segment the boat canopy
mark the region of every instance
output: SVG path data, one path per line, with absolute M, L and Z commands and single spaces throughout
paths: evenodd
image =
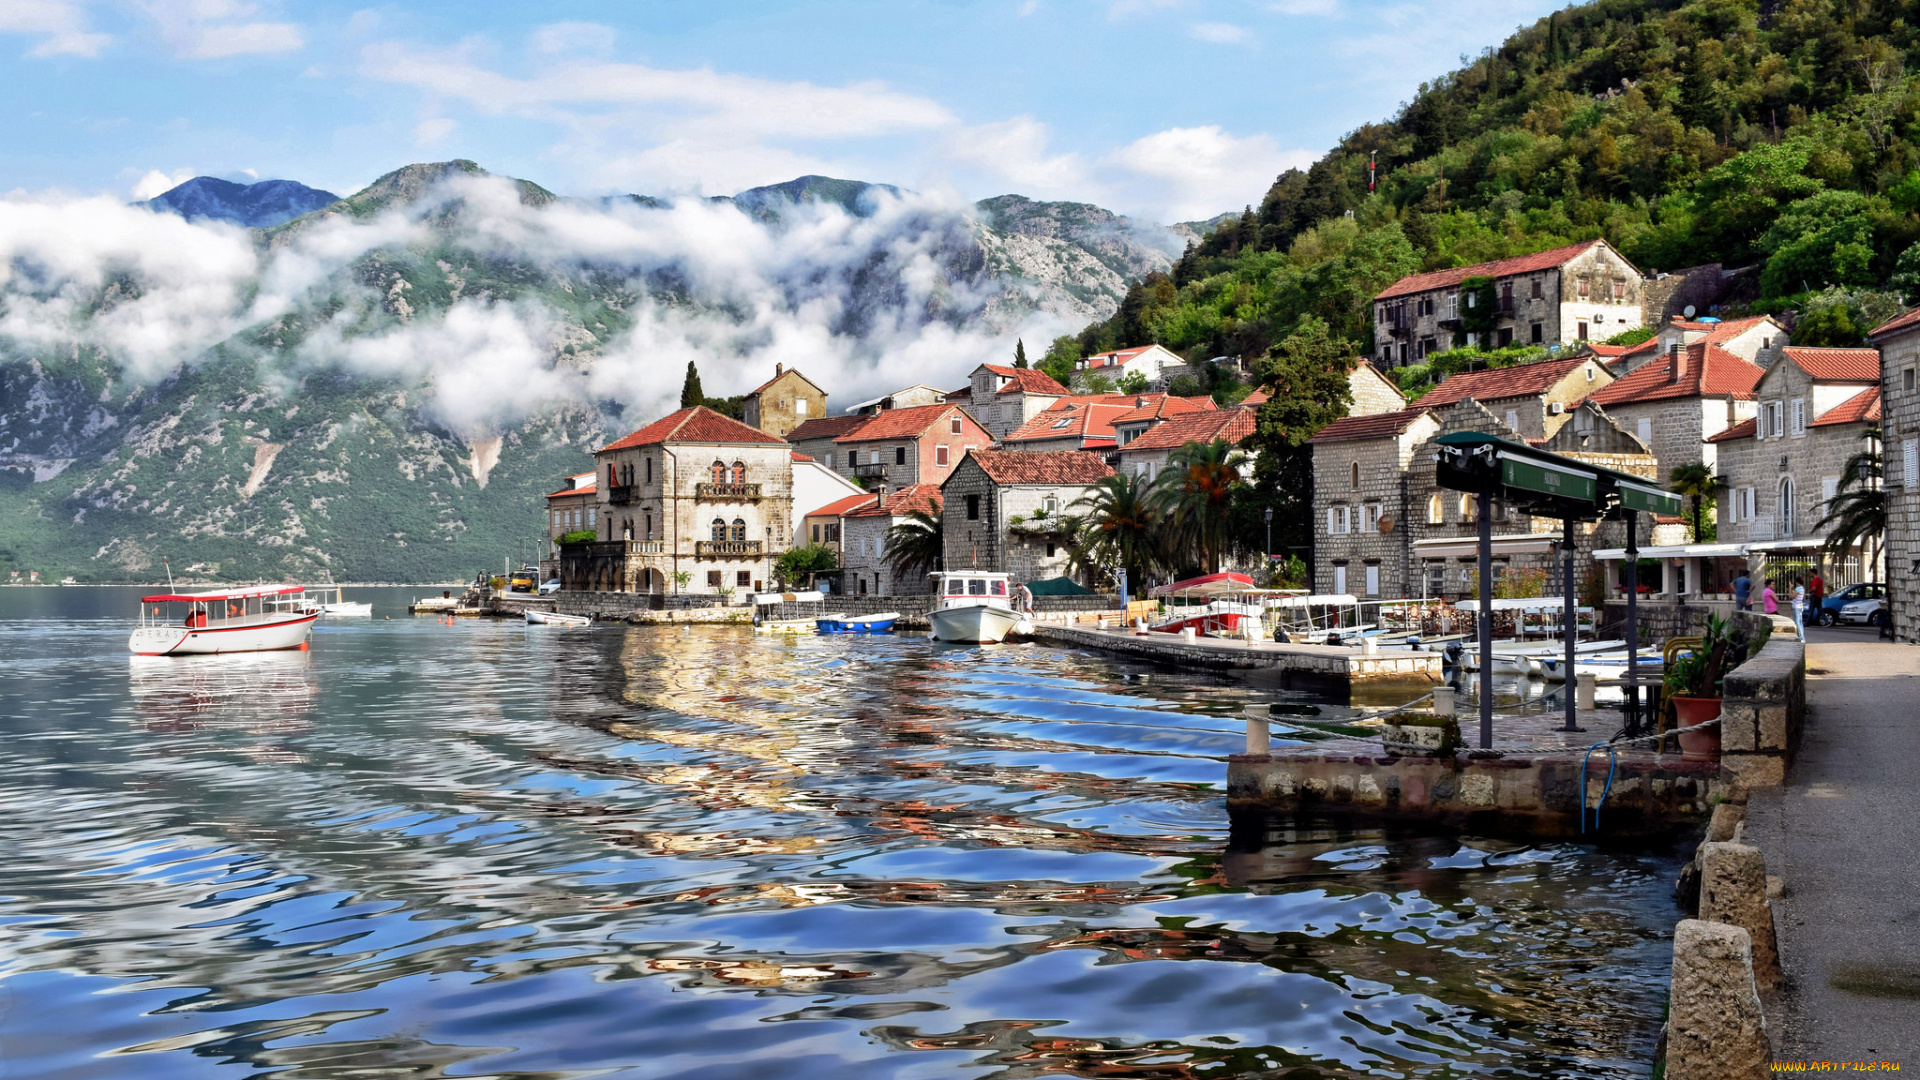
M 824 600 L 824 594 L 818 591 L 803 591 L 801 592 L 773 593 L 758 593 L 752 595 L 752 603 L 756 605 L 769 605 L 782 603 L 805 602 L 815 602 Z
M 305 585 L 266 585 L 245 588 L 186 594 L 160 594 L 141 597 L 141 603 L 223 601 L 279 596 L 305 592 Z
M 1291 595 L 1267 600 L 1267 608 L 1285 609 L 1332 606 L 1351 606 L 1359 604 L 1358 598 L 1351 594 L 1316 594 L 1312 595 Z
M 1565 607 L 1564 597 L 1532 597 L 1528 598 L 1494 599 L 1491 603 L 1491 609 L 1495 611 L 1558 611 Z M 1456 610 L 1474 612 L 1479 610 L 1478 599 L 1467 599 L 1458 602 L 1455 606 Z M 1576 605 L 1576 611 L 1591 611 L 1588 607 Z
M 1027 582 L 1026 587 L 1032 596 L 1053 596 L 1092 595 L 1091 591 L 1069 578 L 1063 576 Z
M 1156 597 L 1169 596 L 1200 596 L 1205 597 L 1264 591 L 1256 588 L 1250 576 L 1233 572 L 1225 572 L 1190 579 L 1154 588 L 1149 594 Z

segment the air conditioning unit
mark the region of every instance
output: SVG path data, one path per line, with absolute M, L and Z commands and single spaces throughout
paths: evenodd
M 1557 402 L 1552 402 L 1547 405 L 1548 415 L 1562 415 L 1565 411 L 1565 404 Z

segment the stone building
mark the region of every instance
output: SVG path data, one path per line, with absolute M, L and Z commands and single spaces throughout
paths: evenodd
M 968 408 L 975 420 L 998 441 L 1062 398 L 1070 396 L 1070 391 L 1044 372 L 1037 369 L 988 364 L 982 364 L 971 373 L 968 390 Z
M 823 545 L 838 554 L 842 552 L 845 514 L 859 507 L 875 503 L 881 497 L 874 493 L 862 491 L 843 496 L 805 512 L 802 517 L 802 543 Z
M 1771 559 L 1819 560 L 1824 537 L 1813 528 L 1837 493 L 1846 460 L 1867 447 L 1862 435 L 1882 421 L 1881 354 L 1873 349 L 1787 347 L 1783 360 L 1766 371 L 1753 390 L 1758 413 L 1714 436 L 1709 445 L 1717 450 L 1718 474 L 1726 493 L 1719 512 L 1718 541 L 1754 545 Z M 1834 586 L 1866 579 L 1856 550 L 1834 576 Z
M 1364 357 L 1355 357 L 1349 372 L 1350 416 L 1374 415 L 1399 411 L 1407 407 L 1406 399 L 1396 383 L 1379 370 L 1374 364 Z M 1244 404 L 1258 404 L 1247 400 Z M 1261 395 L 1261 401 L 1265 401 L 1265 395 Z
M 1412 454 L 1441 429 L 1434 411 L 1416 407 L 1393 412 L 1345 417 L 1323 428 L 1312 440 L 1314 525 L 1312 580 L 1332 592 L 1372 598 L 1401 598 L 1415 595 L 1406 528 L 1416 489 L 1424 490 L 1418 474 L 1433 471 L 1424 461 L 1416 469 Z
M 1171 368 L 1186 368 L 1185 360 L 1163 346 L 1156 344 L 1146 346 L 1115 350 L 1086 357 L 1076 363 L 1076 383 L 1090 376 L 1107 378 L 1116 386 L 1128 375 L 1139 374 L 1150 383 L 1164 385 L 1163 375 Z
M 1024 452 L 1040 452 L 1078 450 L 1108 452 L 1115 448 L 1117 441 L 1114 423 L 1119 417 L 1135 410 L 1137 398 L 1127 395 L 1106 394 L 1062 398 L 1021 426 L 1005 435 L 999 444 L 1001 449 Z
M 947 393 L 923 384 L 916 384 L 849 407 L 844 411 L 853 415 L 873 415 L 883 411 L 944 403 L 947 399 Z
M 1604 241 L 1594 240 L 1524 256 L 1470 266 L 1411 275 L 1394 283 L 1373 298 L 1375 360 L 1383 369 L 1422 361 L 1429 354 L 1467 344 L 1471 335 L 1486 347 L 1568 344 L 1606 338 L 1642 325 L 1643 275 Z M 1492 286 L 1482 293 L 1463 288 L 1465 281 L 1488 278 Z
M 817 418 L 803 423 L 788 433 L 786 437 L 794 452 L 802 454 L 825 467 L 834 468 L 836 472 L 843 472 L 835 463 L 836 454 L 842 453 L 835 440 L 872 420 L 874 414 L 843 414 L 836 416 Z
M 561 574 L 565 588 L 654 593 L 679 592 L 713 594 L 761 589 L 771 578 L 772 560 L 788 546 L 792 529 L 792 450 L 783 440 L 702 406 L 678 410 L 596 451 L 598 541 L 563 545 Z
M 887 561 L 888 530 L 908 520 L 910 514 L 917 511 L 940 517 L 942 492 L 936 485 L 920 484 L 878 495 L 841 513 L 842 590 L 854 595 L 924 595 L 931 591 L 928 575 L 935 567 L 916 568 L 901 576 Z
M 939 404 L 889 410 L 861 418 L 862 422 L 832 439 L 831 447 L 820 460 L 835 471 L 872 491 L 882 487 L 896 489 L 924 483 L 939 485 L 970 449 L 984 449 L 992 444 L 992 438 L 965 408 L 956 404 Z
M 1204 411 L 1214 411 L 1217 407 L 1210 397 L 1181 397 L 1163 393 L 1136 396 L 1134 407 L 1112 418 L 1111 425 L 1114 435 L 1116 447 L 1123 447 L 1162 422 L 1175 416 Z
M 794 547 L 808 543 L 811 532 L 805 517 L 811 510 L 855 495 L 866 495 L 864 488 L 807 455 L 796 451 L 791 454 L 793 475 L 792 487 L 793 531 L 790 543 Z
M 945 568 L 1006 572 L 1018 582 L 1068 575 L 1068 550 L 1063 537 L 1048 523 L 1058 519 L 1095 484 L 1115 472 L 1099 455 L 1076 451 L 1031 453 L 985 450 L 969 454 L 941 486 Z
M 597 508 L 596 473 L 588 472 L 569 476 L 563 486 L 547 496 L 549 543 L 555 543 L 566 533 L 597 528 Z
M 1511 429 L 1527 439 L 1545 439 L 1558 431 L 1570 409 L 1615 379 L 1594 356 L 1583 355 L 1454 374 L 1421 396 L 1409 407 L 1437 410 L 1471 397 Z
M 1221 439 L 1237 447 L 1255 432 L 1257 425 L 1254 408 L 1237 407 L 1232 409 L 1195 412 L 1174 417 L 1129 442 L 1115 454 L 1117 470 L 1146 482 L 1153 482 L 1165 467 L 1171 453 L 1190 443 L 1210 444 Z M 1251 478 L 1254 461 L 1250 454 L 1244 457 L 1242 475 Z
M 1887 521 L 1884 558 L 1895 637 L 1902 642 L 1920 644 L 1920 381 L 1920 308 L 1907 311 L 1872 331 L 1867 340 L 1881 352 L 1882 427 Z
M 826 392 L 799 373 L 796 369 L 787 369 L 781 364 L 776 364 L 775 376 L 743 397 L 743 419 L 748 425 L 783 439 L 795 428 L 811 419 L 826 416 Z
M 1755 389 L 1767 371 L 1712 342 L 1703 340 L 1684 346 L 1677 341 L 1654 362 L 1638 365 L 1628 374 L 1593 393 L 1589 398 L 1654 451 L 1663 482 L 1675 467 L 1695 463 L 1716 466 L 1718 444 L 1709 440 L 1756 414 Z

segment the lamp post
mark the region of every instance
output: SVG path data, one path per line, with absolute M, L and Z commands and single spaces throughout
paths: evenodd
M 1271 538 L 1271 529 L 1274 512 L 1272 506 L 1264 508 L 1264 517 L 1266 528 L 1266 539 L 1265 552 L 1270 560 L 1273 549 Z

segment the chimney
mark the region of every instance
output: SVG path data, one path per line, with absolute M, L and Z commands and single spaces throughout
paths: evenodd
M 776 378 L 783 374 L 784 368 L 783 363 L 776 362 Z
M 1684 371 L 1685 361 L 1685 347 L 1681 342 L 1676 340 L 1669 346 L 1669 384 L 1678 384 Z

